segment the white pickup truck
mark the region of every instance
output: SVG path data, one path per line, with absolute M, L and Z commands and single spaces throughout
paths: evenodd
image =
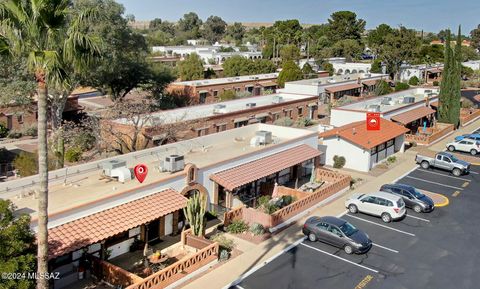
M 470 163 L 458 159 L 453 155 L 447 152 L 440 152 L 433 156 L 426 156 L 417 154 L 415 159 L 418 164 L 424 169 L 428 169 L 429 167 L 433 167 L 449 171 L 455 176 L 459 176 L 463 174 L 468 174 L 470 170 Z

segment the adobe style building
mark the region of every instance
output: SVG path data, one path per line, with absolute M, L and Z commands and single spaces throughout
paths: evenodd
M 347 62 L 345 57 L 335 57 L 334 58 L 330 58 L 326 60 L 333 66 L 334 72 L 337 75 L 344 75 L 362 73 L 370 73 L 372 63 L 351 62 Z
M 421 82 L 428 83 L 432 83 L 435 81 L 441 81 L 443 70 L 443 64 L 439 63 L 432 65 L 425 66 L 427 65 L 403 65 L 400 69 L 400 81 L 407 82 L 414 76 L 418 78 Z
M 263 74 L 243 76 L 222 78 L 189 81 L 173 82 L 167 87 L 167 91 L 174 94 L 189 96 L 192 104 L 200 104 L 218 102 L 219 100 L 219 96 L 224 92 L 230 90 L 238 93 L 240 92 L 249 94 L 253 96 L 258 96 L 263 94 L 268 91 L 271 93 L 276 91 L 277 87 L 277 83 L 278 73 L 271 73 L 269 74 Z
M 197 191 L 206 196 L 209 210 L 215 210 L 221 217 L 226 210 L 240 204 L 248 204 L 252 197 L 273 188 L 274 183 L 283 184 L 295 182 L 297 178 L 308 178 L 313 166 L 319 164 L 318 133 L 305 130 L 281 127 L 258 123 L 256 124 L 184 141 L 53 171 L 49 172 L 49 272 L 61 272 L 61 280 L 55 281 L 55 288 L 62 288 L 78 281 L 79 262 L 86 256 L 95 256 L 114 264 L 131 250 L 142 251 L 144 246 L 132 248 L 134 243 L 151 244 L 177 234 L 186 225 L 182 210 L 191 194 Z M 17 213 L 26 213 L 32 217 L 32 229 L 37 230 L 37 201 L 33 189 L 38 183 L 38 176 L 32 176 L 0 184 L 0 198 L 11 200 L 18 208 Z M 144 163 L 148 168 L 148 175 L 143 183 L 139 183 L 132 174 L 133 167 Z

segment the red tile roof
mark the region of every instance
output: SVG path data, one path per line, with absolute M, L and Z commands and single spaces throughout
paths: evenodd
M 322 153 L 314 148 L 305 144 L 300 145 L 254 161 L 237 166 L 211 175 L 209 179 L 223 186 L 227 190 L 231 191 L 236 188 L 285 169 L 318 156 Z
M 116 235 L 181 209 L 186 206 L 187 199 L 176 191 L 168 189 L 97 213 L 70 222 L 50 229 L 48 233 L 49 237 L 49 259 L 54 258 L 99 242 Z
M 391 120 L 398 122 L 405 125 L 419 119 L 432 114 L 436 111 L 429 107 L 423 106 L 422 107 L 416 108 L 400 114 L 394 115 L 396 116 L 391 117 Z
M 326 91 L 332 93 L 349 90 L 353 89 L 357 89 L 363 87 L 359 84 L 357 83 L 350 83 L 352 84 L 348 84 L 335 86 L 325 88 Z
M 404 127 L 382 118 L 380 122 L 380 130 L 375 131 L 367 130 L 366 121 L 360 121 L 332 129 L 318 135 L 320 137 L 325 139 L 333 137 L 339 137 L 344 139 L 365 149 L 372 149 L 378 145 L 386 142 L 409 131 L 409 130 Z

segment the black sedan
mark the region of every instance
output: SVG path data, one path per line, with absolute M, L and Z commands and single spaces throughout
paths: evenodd
M 302 230 L 309 240 L 313 242 L 317 240 L 343 249 L 348 254 L 356 253 L 361 254 L 368 252 L 372 246 L 372 242 L 366 233 L 361 231 L 351 224 L 342 219 L 330 216 L 320 217 L 315 216 L 307 219 Z

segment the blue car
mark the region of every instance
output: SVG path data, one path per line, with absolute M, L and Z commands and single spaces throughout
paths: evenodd
M 460 141 L 464 139 L 465 138 L 471 139 L 473 140 L 480 141 L 480 134 L 466 134 L 459 136 L 455 137 L 455 141 Z

